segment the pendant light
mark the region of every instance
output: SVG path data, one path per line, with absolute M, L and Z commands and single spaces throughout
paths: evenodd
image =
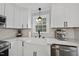
M 40 16 L 41 8 L 38 8 L 39 12 L 39 17 L 35 20 L 38 22 L 42 21 L 42 17 Z

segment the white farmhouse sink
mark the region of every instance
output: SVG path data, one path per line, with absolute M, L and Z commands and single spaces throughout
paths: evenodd
M 46 39 L 38 38 L 27 38 L 22 40 L 24 41 L 31 44 L 38 44 L 43 45 L 47 45 L 47 40 Z
M 47 41 L 45 39 L 35 38 L 37 39 L 32 39 L 32 43 L 34 43 L 44 45 L 48 44 L 47 43 Z

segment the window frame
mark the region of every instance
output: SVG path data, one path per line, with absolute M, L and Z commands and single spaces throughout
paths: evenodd
M 48 10 L 41 11 L 40 16 L 41 14 L 41 17 L 45 18 L 46 16 L 46 32 L 40 32 L 43 33 L 49 33 L 50 23 L 51 17 L 50 16 L 51 12 L 50 14 L 50 9 L 46 9 Z M 34 22 L 36 17 L 37 18 L 39 16 L 39 12 L 37 12 L 39 11 L 35 12 L 33 10 L 31 18 L 32 30 L 33 33 L 38 33 L 36 31 L 35 24 L 34 23 L 36 22 Z M 35 18 L 34 19 L 34 17 L 35 17 Z

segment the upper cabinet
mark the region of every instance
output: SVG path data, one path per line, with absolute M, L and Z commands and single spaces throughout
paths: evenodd
M 9 4 L 5 3 L 7 4 L 0 3 L 0 15 L 6 16 L 6 28 L 29 28 L 33 27 L 35 33 L 37 29 L 36 27 L 42 27 L 40 29 L 47 32 L 50 31 L 48 29 L 50 26 L 51 24 L 51 28 L 64 27 L 79 27 L 79 4 L 75 3 L 74 4 L 70 3 L 72 4 L 68 3 L 55 3 L 49 5 L 49 4 L 43 6 L 41 3 L 41 5 L 39 4 L 34 4 L 36 5 L 32 4 L 31 5 L 29 4 L 23 4 L 25 5 L 21 4 L 13 4 L 7 3 Z M 38 7 L 43 7 L 41 8 L 46 10 L 41 14 L 41 15 L 44 19 L 45 20 L 46 18 L 46 26 L 44 23 L 44 26 L 37 26 L 35 19 L 39 16 L 38 12 L 37 14 L 38 11 L 36 11 Z M 50 9 L 50 5 L 51 5 L 51 15 L 50 16 L 50 11 L 49 13 L 50 10 L 47 11 L 46 12 L 47 8 Z M 34 13 L 32 16 L 32 11 L 34 11 Z M 41 24 L 43 22 L 42 20 Z M 51 22 L 50 20 L 51 17 Z
M 17 28 L 27 28 L 28 26 L 28 20 L 27 16 L 28 16 L 27 10 L 19 7 L 15 6 L 14 11 L 15 15 L 14 13 L 14 22 L 15 20 L 14 27 Z
M 6 4 L 5 13 L 7 22 L 6 23 L 6 27 L 9 28 L 28 28 L 28 13 L 27 9 L 21 7 L 13 4 Z
M 53 4 L 51 8 L 51 27 L 63 27 L 64 25 L 64 24 L 63 21 L 64 23 L 65 12 L 63 4 Z
M 4 4 L 2 3 L 0 3 L 0 15 L 3 15 L 4 17 Z
M 71 27 L 79 27 L 79 4 L 66 4 L 66 18 L 68 22 L 68 26 Z
M 14 18 L 14 9 L 13 5 L 9 4 L 6 4 L 5 12 L 6 20 L 6 28 L 14 28 L 14 21 L 15 23 Z
M 78 13 L 79 15 L 79 10 L 78 12 L 79 8 L 79 4 L 53 4 L 51 8 L 51 27 L 53 28 L 57 27 L 55 28 L 60 27 L 79 27 L 79 23 L 78 25 L 79 21 L 78 19 L 79 19 Z

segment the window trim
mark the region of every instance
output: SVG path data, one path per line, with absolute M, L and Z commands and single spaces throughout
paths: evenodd
M 43 33 L 49 33 L 50 28 L 50 24 L 51 16 L 50 9 L 49 9 L 42 11 L 40 15 L 42 16 L 46 16 L 46 25 L 47 23 L 46 28 L 46 32 L 40 32 Z M 33 17 L 38 16 L 39 16 L 38 12 L 33 12 L 31 18 L 32 30 L 33 33 L 38 33 L 34 30 L 36 29 L 32 26 L 34 26 L 33 21 Z M 42 12 L 43 12 L 43 13 L 42 14 Z M 46 12 L 46 13 L 45 14 L 45 12 Z

